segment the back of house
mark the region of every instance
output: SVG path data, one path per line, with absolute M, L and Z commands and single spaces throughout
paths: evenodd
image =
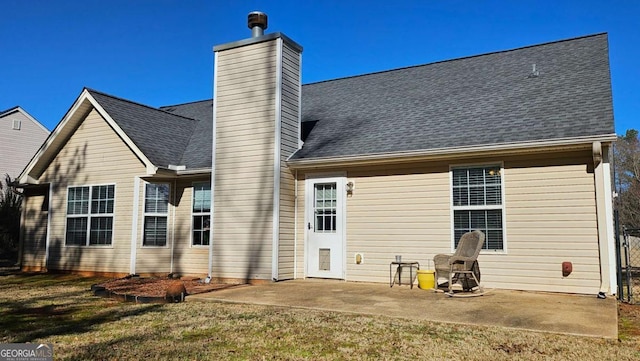
M 607 34 L 599 34 L 440 62 L 301 85 L 302 47 L 282 33 L 265 34 L 266 14 L 249 14 L 250 38 L 214 47 L 214 99 L 155 108 L 85 88 L 19 179 L 26 196 L 23 217 L 22 268 L 110 274 L 171 274 L 207 276 L 223 282 L 265 282 L 310 277 L 388 283 L 390 263 L 397 254 L 426 268 L 435 254 L 453 252 L 462 233 L 477 229 L 487 236 L 479 261 L 485 287 L 577 293 L 616 293 L 609 156 L 614 135 Z M 572 273 L 563 275 L 562 263 L 572 262 Z

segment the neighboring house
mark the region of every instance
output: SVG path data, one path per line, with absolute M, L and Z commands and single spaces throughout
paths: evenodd
M 487 287 L 579 293 L 616 292 L 609 153 L 615 139 L 606 33 L 482 55 L 315 83 L 301 86 L 301 47 L 282 33 L 258 34 L 252 38 L 215 47 L 214 100 L 154 108 L 85 88 L 19 179 L 25 193 L 22 268 L 117 274 L 194 274 L 228 282 L 254 282 L 312 277 L 388 283 L 389 265 L 396 254 L 421 263 L 423 269 L 436 253 L 452 253 L 461 234 L 474 228 L 484 231 L 488 239 L 479 258 L 483 282 Z M 562 274 L 562 262 L 573 262 L 573 272 L 565 278 Z
M 46 128 L 19 106 L 17 106 L 4 111 L 0 111 L 0 181 L 4 181 L 5 174 L 8 174 L 12 179 L 18 177 L 24 168 L 31 159 L 50 133 Z

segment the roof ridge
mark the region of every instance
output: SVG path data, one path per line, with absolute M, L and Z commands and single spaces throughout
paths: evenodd
M 182 103 L 169 105 L 165 105 L 157 108 L 162 110 L 164 108 L 174 107 L 192 104 L 211 101 L 214 99 L 212 98 L 208 99 L 201 100 Z
M 194 121 L 199 122 L 199 119 L 191 118 L 177 114 L 158 108 L 157 108 L 144 104 L 127 99 L 111 95 L 91 88 L 85 87 L 84 89 L 90 92 L 96 93 L 105 96 L 121 101 L 139 106 L 145 107 L 145 108 L 156 111 L 171 115 L 177 117 Z
M 348 76 L 314 82 L 310 83 L 302 84 L 302 86 L 311 85 L 354 78 L 391 72 L 415 68 L 461 60 L 474 58 L 491 55 L 516 51 L 531 48 L 550 45 L 558 43 L 573 41 L 597 36 L 608 35 L 607 31 L 593 34 L 558 40 L 542 43 L 514 48 L 467 56 L 456 58 L 436 61 L 429 63 L 408 66 L 362 74 Z

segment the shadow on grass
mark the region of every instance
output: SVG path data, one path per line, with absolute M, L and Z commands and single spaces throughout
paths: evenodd
M 56 335 L 83 333 L 104 323 L 115 321 L 124 317 L 130 317 L 158 311 L 161 305 L 153 305 L 137 306 L 127 305 L 93 296 L 89 289 L 89 285 L 97 280 L 68 275 L 57 275 L 43 274 L 31 275 L 27 274 L 1 278 L 0 317 L 0 340 L 4 342 L 19 343 L 28 342 Z M 66 287 L 72 287 L 71 291 Z

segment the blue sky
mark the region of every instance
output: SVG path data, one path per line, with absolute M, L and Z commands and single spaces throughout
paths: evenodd
M 389 1 L 310 1 L 120 0 L 98 1 L 0 0 L 0 111 L 19 105 L 50 129 L 55 127 L 85 86 L 114 95 L 152 106 L 167 105 L 212 98 L 213 46 L 250 37 L 245 18 L 249 11 L 260 10 L 270 15 L 268 32 L 281 31 L 303 46 L 303 83 L 307 83 L 509 49 L 603 32 L 608 32 L 616 130 L 620 135 L 630 128 L 640 129 L 640 1 L 506 1 L 457 0 Z

